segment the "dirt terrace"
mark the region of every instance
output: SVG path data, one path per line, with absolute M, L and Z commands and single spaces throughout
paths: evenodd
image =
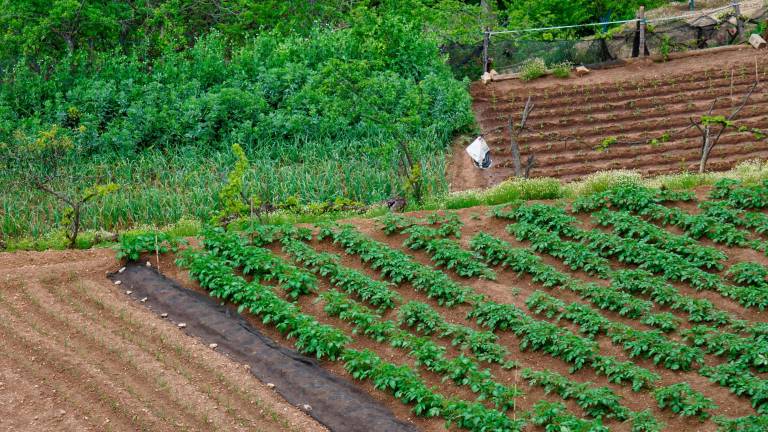
M 765 50 L 742 49 L 718 50 L 704 55 L 675 59 L 665 63 L 655 63 L 651 60 L 634 62 L 622 67 L 593 71 L 585 77 L 562 79 L 549 77 L 526 83 L 515 79 L 484 84 L 477 82 L 472 85 L 473 107 L 481 129 L 491 148 L 494 166 L 485 172 L 475 169 L 461 146 L 457 145 L 450 173 L 452 191 L 491 186 L 511 177 L 513 173 L 508 124 L 510 117 L 519 123 L 523 108 L 529 95 L 535 105 L 525 130 L 519 137 L 522 163 L 533 153 L 537 161 L 531 173 L 532 177 L 554 177 L 572 181 L 594 172 L 612 169 L 635 169 L 647 175 L 697 170 L 702 136 L 689 122 L 705 114 L 716 99 L 713 115 L 728 115 L 740 104 L 755 81 L 760 83 L 736 120 L 739 126 L 768 129 L 768 57 Z M 752 134 L 730 130 L 711 153 L 708 169 L 725 170 L 744 160 L 768 157 L 768 146 L 755 140 Z M 604 150 L 598 149 L 607 137 L 614 137 L 616 142 Z
M 123 290 L 106 279 L 106 273 L 120 267 L 111 250 L 101 249 L 92 251 L 0 254 L 0 420 L 0 431 L 134 431 L 138 430 L 167 431 L 259 430 L 270 431 L 321 431 L 326 430 L 298 409 L 285 402 L 244 368 L 212 350 L 126 295 Z

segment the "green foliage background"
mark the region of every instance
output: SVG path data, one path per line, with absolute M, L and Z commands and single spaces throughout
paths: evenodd
M 169 225 L 185 215 L 205 221 L 218 206 L 217 192 L 234 160 L 228 149 L 236 142 L 242 145 L 253 165 L 246 178 L 247 192 L 268 203 L 296 196 L 303 201 L 331 200 L 340 197 L 369 202 L 385 199 L 402 188 L 397 178 L 401 142 L 407 143 L 414 159 L 423 163 L 427 194 L 440 195 L 447 192 L 444 149 L 456 133 L 469 130 L 473 123 L 467 82 L 453 77 L 440 48 L 448 42 L 476 42 L 481 27 L 573 23 L 592 19 L 610 9 L 630 10 L 634 2 L 491 1 L 492 14 L 482 13 L 479 1 L 439 0 L 218 0 L 143 0 L 121 1 L 87 0 L 0 0 L 0 147 L 14 152 L 55 128 L 78 147 L 84 159 L 74 169 L 103 183 L 119 183 L 121 190 L 84 214 L 85 228 L 121 229 L 141 224 Z M 13 185 L 13 170 L 5 166 L 0 181 L 0 236 L 41 235 L 62 222 L 62 214 L 48 197 Z

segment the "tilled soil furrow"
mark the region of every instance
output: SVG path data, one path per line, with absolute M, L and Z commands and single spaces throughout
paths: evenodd
M 56 286 L 46 287 L 62 301 L 66 301 L 73 307 L 79 310 L 95 322 L 99 316 L 109 318 L 98 323 L 102 329 L 130 343 L 142 347 L 146 352 L 156 346 L 154 356 L 168 369 L 175 371 L 186 378 L 195 388 L 202 389 L 210 397 L 214 398 L 219 406 L 241 426 L 250 427 L 255 423 L 254 417 L 257 411 L 266 407 L 254 406 L 257 397 L 249 392 L 238 383 L 204 363 L 200 357 L 193 355 L 184 347 L 174 342 L 168 333 L 179 331 L 172 327 L 154 326 L 148 325 L 147 321 L 140 319 L 132 308 L 122 305 L 119 309 L 109 302 L 115 299 L 104 299 L 111 294 L 80 286 L 70 290 L 80 295 L 67 297 L 67 292 Z
M 693 93 L 697 91 L 727 89 L 731 89 L 731 78 L 729 73 L 726 78 L 722 75 L 716 76 L 706 72 L 695 72 L 705 76 L 703 80 L 690 74 L 682 75 L 666 75 L 664 79 L 654 80 L 645 79 L 640 81 L 622 80 L 615 83 L 608 83 L 585 85 L 570 85 L 557 84 L 540 87 L 534 82 L 527 85 L 522 91 L 506 92 L 479 83 L 472 85 L 471 90 L 476 102 L 488 103 L 524 105 L 528 97 L 539 95 L 546 96 L 550 103 L 546 107 L 567 105 L 562 100 L 572 101 L 587 97 L 593 98 L 598 97 L 613 101 L 621 101 L 653 96 L 659 97 L 681 93 Z M 752 73 L 735 75 L 733 79 L 733 86 L 750 86 L 755 82 L 754 63 L 751 63 Z M 764 62 L 758 65 L 760 83 L 764 82 L 764 77 L 768 77 L 768 68 Z
M 34 303 L 34 312 L 39 318 L 38 322 L 58 322 L 58 329 L 66 328 L 75 341 L 81 342 L 81 352 L 88 352 L 98 356 L 105 371 L 119 387 L 130 391 L 146 409 L 166 423 L 173 422 L 180 424 L 187 424 L 195 430 L 222 430 L 227 422 L 222 413 L 217 410 L 208 409 L 203 412 L 191 406 L 190 401 L 199 401 L 208 407 L 210 400 L 206 394 L 193 386 L 193 377 L 185 377 L 172 370 L 168 370 L 152 351 L 154 347 L 144 344 L 137 346 L 117 337 L 107 330 L 87 318 L 85 310 L 75 308 L 65 299 L 63 304 L 35 283 L 31 283 L 24 289 L 30 301 Z M 173 414 L 180 415 L 175 419 L 171 419 Z M 126 368 L 132 371 L 127 373 Z
M 740 105 L 749 91 L 755 88 L 736 120 L 737 127 L 765 129 L 768 119 L 768 62 L 745 49 L 724 52 L 714 52 L 699 58 L 684 58 L 661 64 L 629 64 L 622 68 L 593 71 L 586 77 L 563 80 L 548 78 L 528 82 L 504 80 L 487 84 L 473 83 L 470 89 L 473 99 L 473 110 L 491 150 L 494 163 L 490 169 L 470 175 L 464 173 L 475 169 L 471 164 L 457 165 L 462 172 L 452 175 L 451 190 L 458 191 L 497 184 L 514 176 L 509 139 L 508 123 L 510 118 L 518 119 L 529 97 L 536 104 L 527 121 L 527 130 L 518 137 L 523 163 L 530 156 L 535 156 L 532 177 L 552 177 L 567 181 L 578 180 L 591 173 L 620 169 L 639 170 L 644 176 L 696 170 L 701 137 L 696 129 L 688 129 L 692 119 L 702 118 L 714 102 L 713 115 L 728 115 Z M 763 143 L 748 133 L 738 133 L 735 128 L 727 132 L 715 149 L 715 153 L 726 151 L 722 157 L 713 155 L 707 167 L 709 171 L 726 170 L 752 157 L 767 158 L 768 152 L 755 150 Z M 639 144 L 613 146 L 619 153 L 601 151 L 604 139 L 614 136 L 618 142 L 635 142 Z M 462 158 L 463 147 L 454 150 L 454 161 Z M 731 143 L 736 150 L 722 148 Z
M 528 128 L 519 138 L 521 143 L 548 143 L 554 140 L 562 140 L 567 138 L 571 140 L 591 141 L 600 140 L 608 136 L 630 136 L 634 135 L 658 138 L 668 132 L 673 140 L 688 136 L 696 136 L 697 130 L 689 127 L 691 118 L 696 119 L 707 113 L 705 109 L 667 113 L 658 111 L 637 113 L 626 119 L 600 118 L 589 118 L 583 117 L 575 123 L 569 123 L 547 124 L 542 122 L 527 122 Z M 765 103 L 755 102 L 748 104 L 736 121 L 739 127 L 758 128 L 763 128 L 768 117 L 764 112 L 759 111 Z M 499 118 L 479 122 L 492 139 L 500 139 L 509 138 L 509 118 Z M 729 115 L 723 110 L 718 110 L 712 115 Z M 729 133 L 738 133 L 732 129 Z
M 59 251 L 0 253 L 0 341 L 0 430 L 78 430 L 117 431 L 244 430 L 320 432 L 326 429 L 266 385 L 255 379 L 248 369 L 192 338 L 127 296 L 105 276 L 119 267 L 110 249 L 93 249 L 85 251 Z
M 38 370 L 50 372 L 44 376 L 46 380 L 66 383 L 59 391 L 69 403 L 71 408 L 92 418 L 110 419 L 110 425 L 121 430 L 169 430 L 154 419 L 140 418 L 133 413 L 138 411 L 131 395 L 123 391 L 116 391 L 114 387 L 107 385 L 111 379 L 98 369 L 97 365 L 78 360 L 73 352 L 62 348 L 53 342 L 54 336 L 39 333 L 36 325 L 21 321 L 19 315 L 27 311 L 19 311 L 5 303 L 0 303 L 0 309 L 6 319 L 0 320 L 0 331 L 3 335 L 4 346 L 9 350 L 9 356 L 17 356 L 13 353 L 23 353 L 20 357 L 21 362 L 34 361 Z
M 752 88 L 752 84 L 734 86 L 732 93 L 730 87 L 706 89 L 689 92 L 677 92 L 664 95 L 649 94 L 638 97 L 627 97 L 614 99 L 598 96 L 543 106 L 548 99 L 543 95 L 532 96 L 532 102 L 537 102 L 529 118 L 531 124 L 542 122 L 556 123 L 563 119 L 569 123 L 583 121 L 586 116 L 598 118 L 613 115 L 622 116 L 629 112 L 641 112 L 646 115 L 653 115 L 655 111 L 660 111 L 682 107 L 692 109 L 697 108 L 705 113 L 714 101 L 714 110 L 721 111 L 738 106 Z M 481 109 L 476 113 L 481 121 L 492 120 L 522 113 L 526 101 L 520 104 L 498 103 Z M 754 90 L 747 103 L 751 104 L 763 104 L 767 97 L 764 86 Z

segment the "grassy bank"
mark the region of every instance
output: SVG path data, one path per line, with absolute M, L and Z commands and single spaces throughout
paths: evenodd
M 118 191 L 85 208 L 83 212 L 83 225 L 85 229 L 104 229 L 110 231 L 122 231 L 140 225 L 165 226 L 185 217 L 196 220 L 208 220 L 219 206 L 217 194 L 234 162 L 231 152 L 216 152 L 204 153 L 190 149 L 167 155 L 157 152 L 146 152 L 135 158 L 105 157 L 81 165 L 77 169 L 90 172 L 103 182 L 113 182 L 121 185 Z M 385 165 L 364 155 L 354 158 L 339 160 L 309 157 L 304 163 L 298 164 L 274 159 L 258 159 L 258 154 L 251 154 L 251 167 L 245 180 L 246 195 L 260 197 L 263 201 L 278 203 L 295 194 L 303 202 L 314 202 L 332 200 L 340 195 L 360 202 L 377 202 L 389 197 L 399 186 L 395 167 Z M 34 190 L 15 187 L 1 187 L 0 192 L 0 238 L 41 237 L 62 224 L 63 210 L 51 196 Z M 445 160 L 441 153 L 425 153 L 419 155 L 425 166 L 426 187 L 431 195 L 444 195 L 448 189 L 444 174 Z M 5 179 L 0 184 L 10 185 L 12 179 Z
M 212 186 L 204 184 L 205 180 L 213 181 L 221 174 L 214 169 L 206 170 L 186 172 L 190 177 L 183 176 L 184 171 L 169 170 L 178 173 L 171 178 L 156 178 L 155 183 L 135 188 L 132 197 L 124 201 L 112 196 L 102 208 L 95 208 L 88 212 L 89 228 L 78 243 L 78 247 L 89 247 L 100 242 L 100 228 L 123 233 L 160 229 L 175 235 L 192 236 L 211 217 L 210 210 L 217 200 Z M 737 179 L 749 184 L 755 184 L 768 179 L 768 162 L 750 160 L 728 171 L 701 174 L 687 173 L 645 177 L 634 171 L 611 171 L 593 174 L 581 181 L 564 184 L 557 179 L 545 178 L 511 180 L 489 189 L 449 194 L 445 193 L 434 195 L 424 204 L 408 206 L 407 211 L 425 210 L 454 209 L 501 204 L 515 200 L 569 199 L 600 192 L 619 184 L 635 184 L 658 188 L 662 187 L 674 190 L 688 190 L 713 184 L 721 178 Z M 274 212 L 261 218 L 263 223 L 313 223 L 355 217 L 377 217 L 387 212 L 386 207 L 374 205 L 364 213 L 348 212 L 318 214 L 300 214 L 283 211 Z M 45 229 L 47 222 L 37 219 L 37 236 L 21 235 L 6 239 L 6 250 L 31 249 L 42 250 L 51 248 L 62 249 L 67 245 L 62 230 Z M 119 216 L 123 211 L 131 213 L 135 219 L 142 217 L 148 222 L 140 222 Z M 4 213 L 3 223 L 15 227 L 18 223 Z M 140 171 L 125 171 L 129 173 L 148 173 Z M 195 177 L 191 172 L 197 172 L 201 176 Z M 57 214 L 53 210 L 49 216 L 53 217 Z

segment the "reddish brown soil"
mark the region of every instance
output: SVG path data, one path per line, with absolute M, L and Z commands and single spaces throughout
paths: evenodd
M 470 158 L 460 149 L 455 152 L 450 175 L 452 191 L 492 186 L 513 175 L 508 125 L 510 116 L 518 122 L 528 96 L 536 105 L 527 123 L 528 129 L 519 136 L 523 163 L 531 153 L 537 158 L 531 176 L 550 177 L 573 180 L 595 172 L 613 169 L 634 169 L 646 175 L 698 170 L 701 134 L 695 129 L 682 130 L 690 125 L 690 119 L 705 115 L 710 105 L 717 98 L 713 115 L 727 115 L 738 106 L 757 77 L 761 83 L 736 119 L 740 125 L 765 129 L 768 125 L 768 62 L 764 53 L 745 48 L 673 60 L 665 63 L 635 62 L 619 68 L 593 71 L 585 77 L 564 79 L 550 77 L 527 83 L 519 80 L 508 80 L 484 84 L 477 82 L 472 85 L 473 107 L 480 126 L 492 150 L 494 166 L 483 172 L 460 160 Z M 750 134 L 732 130 L 724 135 L 712 152 L 708 166 L 709 170 L 725 170 L 744 160 L 768 157 L 768 149 Z M 616 137 L 618 142 L 602 152 L 596 149 L 606 137 Z M 651 145 L 650 140 L 661 138 L 666 132 L 671 134 L 671 140 Z M 458 172 L 468 168 L 473 174 Z
M 623 403 L 633 410 L 651 409 L 657 418 L 667 423 L 669 430 L 715 431 L 717 427 L 711 422 L 701 423 L 696 420 L 682 419 L 667 411 L 659 410 L 650 392 L 633 392 L 628 387 L 612 384 L 589 368 L 584 369 L 573 375 L 568 372 L 569 364 L 544 354 L 518 351 L 519 339 L 510 332 L 499 333 L 500 342 L 510 349 L 511 357 L 521 363 L 522 367 L 553 370 L 579 381 L 589 381 L 598 385 L 610 387 L 624 398 Z M 614 356 L 621 360 L 631 361 L 659 374 L 662 379 L 661 386 L 684 381 L 713 400 L 721 407 L 716 414 L 736 417 L 755 413 L 747 399 L 736 397 L 723 387 L 711 383 L 696 372 L 675 372 L 656 366 L 649 360 L 630 359 L 621 348 L 614 345 L 605 336 L 599 336 L 597 340 L 600 346 L 601 354 Z M 510 271 L 497 269 L 498 281 L 492 281 L 461 278 L 449 272 L 455 280 L 464 282 L 498 302 L 514 304 L 525 311 L 525 299 L 536 290 L 543 290 L 568 302 L 584 302 L 571 292 L 548 290 L 533 282 L 529 276 L 520 276 Z M 503 239 L 515 246 L 526 247 L 525 243 L 518 242 L 504 230 L 508 222 L 487 216 L 487 208 L 477 207 L 459 211 L 465 224 L 461 241 L 466 248 L 470 239 L 479 232 L 486 232 Z M 707 292 L 699 293 L 684 284 L 675 284 L 684 294 L 709 299 L 719 307 L 740 318 L 755 321 L 764 321 L 768 314 L 747 311 L 741 306 L 714 293 Z M 520 401 L 519 409 L 525 410 L 542 397 L 538 388 L 528 388 L 516 371 L 505 371 L 495 367 L 490 368 L 502 382 L 514 383 L 527 390 L 528 396 Z M 450 321 L 477 328 L 474 322 L 465 319 L 467 308 L 459 307 L 452 309 L 443 308 L 410 289 L 400 291 L 405 298 L 425 301 L 438 310 Z M 352 221 L 362 232 L 393 247 L 402 249 L 403 236 L 386 236 L 373 220 Z M 572 272 L 559 261 L 548 256 L 541 255 L 545 262 L 584 280 L 606 285 L 606 283 L 580 272 Z M 600 311 L 610 320 L 631 325 L 636 328 L 646 330 L 651 329 L 635 320 L 629 320 L 609 311 Z M 421 252 L 407 251 L 421 263 L 429 265 L 430 261 L 427 255 Z M 630 425 L 608 420 L 607 424 L 614 430 L 629 430 Z M 371 271 L 365 264 L 355 259 L 345 260 L 345 264 Z M 714 365 L 723 361 L 713 356 L 706 356 L 707 364 Z M 342 250 L 331 244 L 322 249 L 343 254 Z M 575 413 L 584 414 L 574 403 L 568 407 Z M 565 322 L 558 322 L 562 326 L 576 331 L 575 327 Z M 729 249 L 727 253 L 737 255 L 744 251 Z M 669 309 L 656 307 L 655 311 L 669 311 Z M 671 334 L 671 339 L 679 339 L 678 334 Z M 616 262 L 612 262 L 616 268 L 624 267 Z M 685 323 L 685 316 L 677 314 Z M 585 223 L 585 228 L 591 228 L 590 223 Z M 768 264 L 764 257 L 760 260 Z M 554 399 L 549 394 L 546 399 Z
M 111 431 L 151 430 L 156 431 L 266 430 L 319 431 L 326 430 L 250 375 L 247 370 L 205 346 L 137 303 L 131 302 L 121 289 L 106 279 L 105 274 L 119 267 L 112 251 L 102 249 L 90 251 L 0 254 L 0 409 L 0 431 L 78 430 Z
M 106 418 L 114 430 L 150 429 L 169 430 L 180 424 L 191 430 L 225 429 L 236 430 L 238 426 L 267 430 L 282 430 L 291 424 L 294 430 L 318 430 L 319 426 L 279 400 L 244 371 L 134 303 L 103 278 L 105 271 L 116 268 L 111 251 L 91 251 L 87 252 L 0 255 L 0 315 L 4 317 L 0 325 L 4 343 L 0 365 L 0 389 L 15 389 L 0 398 L 0 425 L 12 430 L 77 429 L 102 430 Z M 627 386 L 614 385 L 588 367 L 571 375 L 568 364 L 543 353 L 519 350 L 520 339 L 510 332 L 498 332 L 499 341 L 522 366 L 556 371 L 574 380 L 612 388 L 633 411 L 649 409 L 672 430 L 715 431 L 715 423 L 682 418 L 658 408 L 649 391 L 633 392 Z M 695 372 L 674 372 L 654 365 L 649 360 L 631 359 L 605 336 L 596 337 L 602 354 L 632 361 L 660 375 L 662 386 L 685 381 L 720 406 L 712 414 L 733 417 L 755 414 L 747 398 L 738 397 Z M 413 366 L 427 383 L 445 395 L 474 401 L 475 397 L 466 387 L 457 386 L 415 364 L 406 352 L 353 333 L 351 325 L 326 315 L 315 295 L 300 298 L 301 310 L 345 331 L 353 340 L 351 348 L 375 350 L 386 361 Z M 448 275 L 499 302 L 511 303 L 526 311 L 525 299 L 536 290 L 547 290 L 526 277 L 496 268 L 498 281 L 461 278 L 448 271 Z M 508 222 L 487 216 L 487 208 L 477 207 L 458 211 L 465 224 L 460 242 L 465 246 L 477 232 L 488 232 L 517 246 L 526 247 L 504 231 Z M 541 398 L 558 402 L 561 398 L 527 386 L 516 370 L 503 370 L 497 365 L 482 364 L 490 369 L 498 382 L 517 385 L 526 392 L 510 416 L 519 416 Z M 446 430 L 442 420 L 414 417 L 409 408 L 367 382 L 355 383 L 402 418 L 429 432 Z M 696 292 L 684 284 L 674 284 L 686 295 L 708 299 L 735 317 L 755 322 L 768 320 L 768 313 L 748 310 L 714 292 Z M 449 321 L 478 329 L 474 321 L 466 319 L 467 307 L 444 308 L 416 291 L 407 283 L 394 288 L 407 300 L 427 302 Z M 311 243 L 317 250 L 340 254 L 343 264 L 380 280 L 379 273 L 328 241 Z M 375 239 L 402 250 L 403 235 L 385 236 L 375 220 L 352 220 L 360 230 Z M 168 256 L 146 257 L 166 274 L 193 289 L 201 290 Z M 768 257 L 743 248 L 723 248 L 729 256 L 728 265 L 747 259 L 768 265 Z M 273 327 L 247 315 L 252 324 L 283 346 L 292 347 Z M 583 280 L 607 284 L 580 272 L 571 272 L 559 261 L 542 254 L 544 261 Z M 643 330 L 649 327 L 611 312 L 601 311 L 608 318 Z M 340 362 L 322 361 L 323 368 L 351 380 Z M 569 291 L 548 290 L 552 294 L 568 302 L 585 302 Z M 435 338 L 435 342 L 446 347 L 451 357 L 461 353 L 446 340 Z M 630 423 L 607 421 L 612 430 L 630 431 Z M 432 265 L 427 254 L 407 250 L 419 262 Z M 588 216 L 578 216 L 583 228 L 594 228 Z M 709 355 L 704 359 L 708 365 L 720 364 L 723 360 Z M 585 415 L 572 400 L 566 404 L 573 413 Z M 320 279 L 320 291 L 331 288 L 327 280 Z M 396 311 L 389 311 L 383 318 L 396 320 Z M 685 315 L 673 312 L 684 320 L 681 329 L 689 327 Z M 576 331 L 570 323 L 558 322 L 560 326 Z M 680 341 L 679 330 L 668 337 Z M 681 206 L 690 212 L 695 208 L 688 204 Z M 282 256 L 277 245 L 271 249 Z M 655 311 L 669 311 L 656 305 Z M 623 266 L 614 260 L 615 269 Z
M 711 421 L 701 422 L 695 419 L 682 418 L 668 411 L 659 410 L 649 391 L 634 392 L 627 386 L 611 384 L 588 366 L 575 374 L 569 374 L 569 364 L 545 354 L 519 350 L 520 339 L 510 332 L 498 332 L 499 342 L 510 349 L 510 358 L 519 362 L 521 366 L 556 371 L 574 380 L 612 388 L 622 399 L 623 404 L 635 411 L 650 409 L 658 419 L 668 424 L 666 430 L 716 431 L 716 425 Z M 748 399 L 735 396 L 725 388 L 712 383 L 696 372 L 675 372 L 655 365 L 649 360 L 629 358 L 625 352 L 603 335 L 597 339 L 601 354 L 616 356 L 619 360 L 632 361 L 660 375 L 662 386 L 685 381 L 720 406 L 712 414 L 736 417 L 754 414 Z M 343 329 L 353 340 L 351 347 L 371 349 L 387 361 L 411 366 L 418 371 L 428 385 L 434 386 L 444 395 L 474 400 L 475 396 L 465 388 L 443 381 L 440 377 L 415 364 L 405 351 L 375 342 L 354 333 L 351 326 L 340 320 L 328 317 L 315 296 L 305 296 L 298 301 L 304 311 L 313 315 L 321 322 Z M 536 290 L 546 290 L 526 276 L 519 276 L 509 271 L 497 269 L 498 281 L 461 278 L 448 271 L 454 279 L 463 283 L 499 302 L 511 303 L 526 311 L 525 299 Z M 465 225 L 461 241 L 465 248 L 472 236 L 482 231 L 498 236 L 516 246 L 526 247 L 525 243 L 516 242 L 504 229 L 508 222 L 487 216 L 487 208 L 477 207 L 458 211 Z M 517 409 L 509 415 L 519 416 L 536 402 L 542 399 L 557 401 L 559 396 L 544 393 L 540 388 L 531 388 L 519 377 L 519 370 L 503 370 L 497 365 L 484 364 L 494 375 L 497 381 L 510 385 L 514 384 L 525 390 L 526 395 L 519 399 Z M 716 293 L 695 291 L 685 284 L 674 284 L 686 295 L 709 299 L 718 307 L 738 318 L 755 322 L 768 320 L 768 313 L 748 310 Z M 390 396 L 374 389 L 368 382 L 357 384 L 391 409 L 398 417 L 411 421 L 424 431 L 442 431 L 446 428 L 440 420 L 429 420 L 412 416 L 408 408 Z M 474 321 L 466 319 L 467 307 L 444 308 L 415 290 L 408 283 L 395 288 L 406 301 L 415 300 L 427 303 L 442 314 L 447 321 L 479 329 Z M 380 279 L 379 273 L 356 257 L 345 254 L 341 248 L 328 241 L 318 242 L 311 243 L 317 250 L 339 254 L 344 265 L 358 269 L 374 279 Z M 375 220 L 351 220 L 353 224 L 369 236 L 401 250 L 404 235 L 385 236 Z M 745 249 L 726 248 L 730 265 L 737 260 L 751 259 L 768 264 L 768 259 Z M 544 261 L 581 279 L 605 285 L 604 281 L 589 276 L 581 272 L 572 272 L 557 260 L 542 254 Z M 272 327 L 263 325 L 253 317 L 251 322 L 280 343 L 290 348 L 291 342 L 284 339 Z M 609 319 L 646 330 L 650 329 L 638 321 L 624 318 L 612 312 L 600 311 Z M 571 292 L 558 290 L 548 292 L 568 302 L 585 302 Z M 339 362 L 323 362 L 323 366 L 337 374 L 351 378 Z M 631 424 L 608 420 L 607 424 L 612 430 L 629 431 Z M 450 356 L 458 355 L 460 351 L 445 340 L 434 338 L 435 342 L 446 347 Z M 405 250 L 419 262 L 432 265 L 427 254 Z M 176 277 L 185 280 L 184 272 L 170 269 L 170 263 L 161 263 Z M 705 361 L 709 366 L 721 363 L 722 359 L 707 354 Z M 570 400 L 566 404 L 573 413 L 583 416 L 584 412 Z M 594 228 L 587 216 L 581 216 L 580 220 L 585 228 Z M 328 280 L 320 279 L 320 291 L 330 289 Z M 396 319 L 396 310 L 385 313 L 384 319 Z M 684 320 L 681 330 L 689 327 L 685 315 L 673 312 Z M 566 322 L 558 322 L 560 326 L 576 331 L 574 326 Z M 680 341 L 679 331 L 668 335 L 671 339 Z M 277 245 L 271 249 L 279 255 L 284 256 Z M 655 306 L 655 311 L 671 311 L 667 308 Z M 624 267 L 617 262 L 612 262 L 615 268 Z M 423 216 L 426 212 L 413 214 Z

